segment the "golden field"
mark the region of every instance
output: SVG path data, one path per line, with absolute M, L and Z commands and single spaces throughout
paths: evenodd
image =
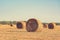
M 28 32 L 24 30 L 26 29 L 17 29 L 15 24 L 14 26 L 13 24 L 12 28 L 10 25 L 4 25 L 0 24 L 0 40 L 60 40 L 60 25 L 58 25 L 53 29 L 44 28 L 42 29 L 38 32 Z

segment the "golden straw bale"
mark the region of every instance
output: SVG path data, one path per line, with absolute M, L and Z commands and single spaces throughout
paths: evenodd
M 43 28 L 47 28 L 48 26 L 48 24 L 43 24 Z
M 22 29 L 22 30 L 26 31 L 26 22 L 24 21 L 20 21 L 22 22 L 17 22 L 16 26 L 18 29 Z
M 31 19 L 29 19 L 26 24 L 26 29 L 29 33 L 30 32 L 40 31 L 43 27 L 42 23 L 38 20 L 33 18 Z
M 53 21 L 52 23 L 49 23 L 48 26 L 49 29 L 53 29 L 57 26 L 56 25 Z

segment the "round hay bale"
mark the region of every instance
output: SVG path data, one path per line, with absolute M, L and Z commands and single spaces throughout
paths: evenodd
M 43 28 L 47 28 L 49 26 L 47 24 L 43 24 Z
M 54 23 L 49 23 L 48 26 L 49 29 L 55 29 L 53 28 L 57 25 Z
M 14 25 L 10 24 L 11 27 Z
M 16 27 L 17 25 L 18 30 L 19 29 L 23 28 L 23 24 L 21 22 L 17 22 Z
M 42 25 L 41 21 L 39 24 L 39 21 L 33 18 L 31 19 L 29 19 L 26 24 L 26 29 L 28 32 L 32 32 L 39 31 Z
M 16 26 L 17 26 L 18 29 L 24 29 L 25 32 L 26 28 L 26 21 L 20 21 L 22 22 L 17 22 Z

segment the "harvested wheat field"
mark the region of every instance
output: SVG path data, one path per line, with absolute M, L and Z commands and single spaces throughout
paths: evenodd
M 14 26 L 13 24 L 12 28 L 10 25 L 1 25 L 0 23 L 0 40 L 60 40 L 60 25 L 58 25 L 54 28 L 56 29 L 52 29 L 44 28 L 38 32 L 37 31 L 35 32 L 31 32 L 23 31 L 26 29 L 17 29 L 15 24 Z

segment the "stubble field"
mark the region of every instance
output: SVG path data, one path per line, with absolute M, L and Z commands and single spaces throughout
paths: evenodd
M 10 25 L 0 25 L 0 40 L 60 40 L 60 25 L 58 25 L 53 29 L 44 28 L 42 29 L 38 32 L 27 32 L 26 30 L 22 29 L 17 29 L 15 24 L 14 26 L 13 24 L 12 28 Z

